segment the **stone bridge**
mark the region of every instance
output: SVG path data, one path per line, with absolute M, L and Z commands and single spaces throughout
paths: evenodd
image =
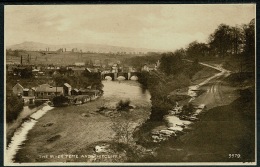
M 136 76 L 138 79 L 140 72 L 122 72 L 114 73 L 110 72 L 112 73 L 107 73 L 101 74 L 101 79 L 104 80 L 106 80 L 104 79 L 108 76 L 112 78 L 112 80 L 117 80 L 119 76 L 120 77 L 121 76 L 125 78 L 125 80 L 129 80 L 132 78 L 130 77 Z

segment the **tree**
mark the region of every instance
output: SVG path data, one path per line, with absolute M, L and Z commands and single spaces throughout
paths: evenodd
M 61 106 L 65 105 L 69 103 L 69 99 L 67 97 L 63 96 L 57 96 L 53 98 L 53 105 L 56 106 Z
M 195 42 L 190 43 L 187 49 L 186 48 L 186 53 L 189 58 L 195 59 L 201 57 L 205 57 L 208 53 L 209 49 L 207 45 L 208 44 L 202 43 L 198 43 L 197 41 L 193 41 Z
M 252 19 L 248 25 L 244 25 L 243 28 L 245 37 L 244 38 L 244 42 L 243 53 L 244 57 L 248 60 L 254 61 L 255 55 L 255 19 Z
M 174 53 L 174 55 L 179 56 L 182 58 L 185 58 L 186 57 L 186 53 L 185 49 L 181 48 L 182 49 L 177 49 Z
M 177 73 L 181 70 L 182 70 L 182 65 L 183 63 L 180 55 L 176 55 L 171 52 L 169 53 L 164 53 L 162 54 L 161 63 L 159 69 L 163 72 L 168 75 L 173 74 L 173 75 Z
M 115 132 L 115 136 L 114 138 L 117 143 L 120 143 L 131 144 L 129 143 L 133 141 L 132 133 L 132 129 L 131 126 L 132 124 L 130 120 L 128 119 L 125 120 L 113 118 L 112 121 L 113 122 L 111 126 L 111 129 Z
M 238 69 L 240 81 L 242 81 L 242 74 L 244 71 L 248 71 L 253 72 L 255 71 L 255 19 L 252 19 L 249 24 L 243 25 L 243 30 L 244 36 L 242 46 L 242 51 L 238 56 L 239 65 Z
M 26 69 L 22 69 L 20 72 L 21 78 L 31 78 L 33 76 L 32 71 L 32 69 L 30 68 L 24 68 Z
M 13 95 L 11 96 L 7 96 L 6 103 L 6 120 L 7 122 L 11 122 L 16 119 L 17 119 L 18 116 L 23 109 L 23 103 L 22 99 L 17 97 L 18 96 Z
M 224 24 L 220 24 L 213 34 L 210 35 L 209 40 L 210 47 L 214 54 L 215 54 L 221 57 L 225 57 L 227 54 L 232 52 L 232 45 L 229 45 L 232 43 L 233 39 L 232 32 L 232 28 L 229 26 Z
M 60 75 L 56 75 L 58 76 L 55 76 L 54 80 L 56 84 L 55 86 L 63 86 L 64 83 L 67 83 L 71 85 L 72 83 L 72 82 L 69 77 Z

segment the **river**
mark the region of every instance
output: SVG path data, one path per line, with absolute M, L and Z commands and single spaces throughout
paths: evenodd
M 104 86 L 103 89 L 104 92 L 101 98 L 99 98 L 100 102 L 113 107 L 121 100 L 125 101 L 126 100 L 130 100 L 130 105 L 137 107 L 141 107 L 149 112 L 151 108 L 151 102 L 150 100 L 151 96 L 148 90 L 142 89 L 141 85 L 136 81 L 132 81 L 128 80 L 124 81 L 106 81 L 106 80 L 102 82 Z M 24 110 L 20 113 L 19 119 L 30 115 L 30 119 L 29 119 L 22 123 L 20 127 L 16 130 L 11 140 L 11 141 L 7 147 L 5 154 L 5 162 L 9 163 L 13 163 L 16 154 L 19 149 L 21 149 L 21 145 L 26 141 L 27 135 L 31 129 L 33 129 L 35 125 L 40 119 L 44 114 L 48 114 L 47 112 L 54 108 L 46 105 L 38 110 L 27 108 L 29 107 L 24 107 Z M 86 105 L 88 104 L 83 104 Z
M 104 93 L 102 98 L 106 104 L 108 104 L 112 106 L 114 106 L 121 100 L 125 101 L 126 100 L 130 100 L 131 104 L 137 106 L 143 106 L 145 107 L 151 105 L 151 101 L 150 100 L 151 96 L 148 90 L 142 89 L 141 84 L 140 84 L 136 81 L 124 80 L 126 81 L 104 81 L 102 82 L 104 86 L 103 89 Z

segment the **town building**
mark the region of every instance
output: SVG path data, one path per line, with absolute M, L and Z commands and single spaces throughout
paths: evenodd
M 142 69 L 140 70 L 149 72 L 155 70 L 156 70 L 156 69 L 155 65 L 147 64 L 149 65 L 145 64 L 142 68 Z
M 76 88 L 75 88 L 71 90 L 71 95 L 79 95 L 79 90 Z
M 83 67 L 71 67 L 72 70 L 74 74 L 75 75 L 79 76 L 82 75 L 82 74 L 85 70 L 87 68 Z
M 72 89 L 71 85 L 70 85 L 67 83 L 66 83 L 63 85 L 64 93 L 65 96 L 70 96 L 71 94 Z
M 75 66 L 85 66 L 85 62 L 75 62 Z
M 14 87 L 13 85 L 12 91 L 13 89 L 13 94 L 20 96 L 24 95 L 23 94 L 24 87 L 20 84 L 18 82 Z
M 36 98 L 49 99 L 50 99 L 56 96 L 64 95 L 64 92 L 63 87 L 55 87 L 51 86 L 48 84 L 41 84 L 43 85 L 39 85 L 38 88 L 37 86 L 35 92 Z

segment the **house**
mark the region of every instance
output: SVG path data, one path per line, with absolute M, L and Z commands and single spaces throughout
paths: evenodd
M 22 85 L 18 83 L 12 88 L 14 94 L 19 96 L 22 95 L 23 95 L 23 89 L 24 89 Z
M 70 96 L 71 95 L 71 91 L 72 89 L 71 85 L 70 85 L 67 83 L 66 82 L 63 86 L 64 92 L 65 97 L 66 96 Z
M 71 68 L 74 74 L 74 75 L 78 75 L 79 76 L 85 71 L 85 67 L 73 67 Z
M 34 69 L 33 68 L 32 73 L 34 76 L 38 76 L 38 74 L 40 70 L 36 69 Z
M 71 90 L 71 95 L 79 95 L 79 90 L 76 88 L 75 88 Z
M 148 64 L 150 65 L 145 64 L 142 68 L 141 70 L 143 71 L 147 71 L 148 72 L 152 71 L 156 69 L 155 65 L 152 65 Z
M 75 66 L 85 66 L 85 63 L 83 62 L 77 62 L 76 61 Z
M 39 86 L 38 86 L 35 91 L 35 94 L 37 98 L 49 99 L 54 97 L 55 96 L 64 95 L 64 92 L 63 87 L 53 87 L 48 84 L 43 84 Z
M 119 65 L 117 63 L 113 64 L 114 65 L 110 68 L 112 68 L 111 71 L 113 73 L 118 73 Z
M 93 100 L 95 99 L 100 95 L 100 91 L 99 90 L 87 89 L 79 89 L 79 95 L 88 95 L 92 101 Z
M 35 94 L 35 89 L 31 89 L 25 88 L 23 90 L 23 96 L 28 97 L 33 97 Z
M 82 88 L 81 87 L 78 91 L 78 95 L 86 95 L 87 94 L 87 90 Z
M 15 67 L 9 66 L 5 67 L 7 68 L 7 74 L 13 74 L 13 68 Z

